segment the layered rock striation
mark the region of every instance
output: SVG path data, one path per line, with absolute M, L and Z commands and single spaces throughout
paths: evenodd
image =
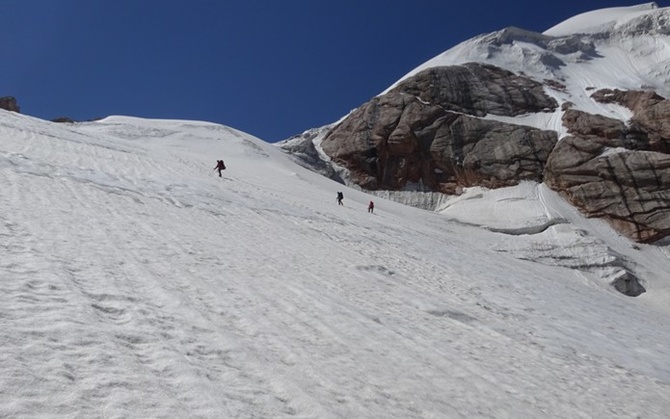
M 488 114 L 515 116 L 530 112 L 554 111 L 558 105 L 554 99 L 546 95 L 541 84 L 493 66 L 474 63 L 464 65 L 433 68 L 420 73 L 402 83 L 386 94 L 376 97 L 353 112 L 327 135 L 321 144 L 323 150 L 333 161 L 349 170 L 352 181 L 365 189 L 417 189 L 456 193 L 461 187 L 479 185 L 493 188 L 514 185 L 523 180 L 541 180 L 545 163 L 557 140 L 557 133 L 530 127 L 483 119 Z
M 668 151 L 670 140 L 670 102 L 651 92 L 627 92 L 603 90 L 595 93 L 592 98 L 601 101 L 614 102 L 628 107 L 635 113 L 629 124 L 610 118 L 569 109 L 563 114 L 563 122 L 571 135 L 560 141 L 549 157 L 545 173 L 545 182 L 588 216 L 604 218 L 619 231 L 637 242 L 649 242 L 657 240 L 670 234 L 670 155 Z

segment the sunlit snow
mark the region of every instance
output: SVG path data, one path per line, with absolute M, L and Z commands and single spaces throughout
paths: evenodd
M 229 127 L 203 122 L 111 117 L 96 122 L 58 124 L 0 110 L 0 417 L 422 418 L 485 417 L 625 417 L 664 418 L 670 411 L 670 241 L 634 245 L 600 220 L 585 218 L 544 185 L 529 182 L 500 190 L 466 189 L 460 196 L 439 198 L 414 192 L 393 198 L 415 204 L 430 199 L 436 211 L 423 210 L 351 189 L 299 166 L 277 147 Z M 615 75 L 641 84 L 637 70 L 668 53 L 667 45 L 660 43 L 634 60 L 622 61 L 627 55 L 609 51 L 601 58 L 560 69 L 571 88 L 602 83 Z M 635 274 L 647 291 L 638 297 L 626 297 L 611 285 L 625 272 Z M 522 123 L 560 130 L 560 115 L 525 116 Z M 553 91 L 583 108 L 594 107 L 588 100 Z M 625 109 L 604 105 L 596 111 L 626 116 Z M 222 178 L 213 170 L 218 158 L 227 163 Z M 344 206 L 336 205 L 336 191 L 344 191 Z M 431 63 L 455 60 L 453 51 Z M 375 214 L 366 211 L 369 200 L 375 200 Z
M 603 32 L 615 29 L 635 19 L 646 15 L 650 12 L 658 8 L 657 3 L 651 2 L 649 3 L 626 7 L 616 7 L 597 10 L 580 14 L 569 19 L 545 31 L 544 34 L 555 36 L 562 36 L 579 33 L 594 33 Z
M 661 417 L 670 411 L 670 380 L 668 312 L 668 245 L 634 245 L 598 223 L 592 233 L 573 234 L 576 225 L 547 222 L 567 218 L 553 193 L 530 183 L 485 196 L 469 190 L 460 199 L 471 203 L 461 211 L 453 201 L 436 214 L 377 198 L 375 214 L 365 212 L 370 196 L 343 186 L 297 166 L 275 147 L 228 127 L 205 123 L 113 117 L 97 122 L 62 125 L 0 111 L 0 150 L 2 259 L 0 263 L 0 417 L 82 416 L 127 417 L 333 417 L 626 416 Z M 546 246 L 572 245 L 598 253 L 599 227 L 605 240 L 641 267 L 648 292 L 637 298 L 626 297 L 587 271 L 553 265 L 545 260 Z M 220 179 L 212 169 L 220 157 L 228 167 Z M 335 204 L 337 190 L 344 190 L 344 207 Z M 586 229 L 592 223 L 572 214 Z

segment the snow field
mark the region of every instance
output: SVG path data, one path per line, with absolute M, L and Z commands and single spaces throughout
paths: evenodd
M 0 416 L 211 417 L 594 417 L 662 417 L 670 408 L 667 396 L 669 388 L 667 313 L 644 299 L 626 298 L 599 281 L 570 269 L 520 259 L 511 252 L 510 235 L 466 224 L 494 225 L 504 229 L 526 228 L 528 215 L 501 221 L 470 209 L 470 221 L 411 208 L 377 198 L 375 215 L 366 214 L 368 195 L 339 185 L 295 165 L 276 148 L 225 126 L 185 121 L 154 121 L 115 116 L 96 123 L 59 125 L 5 112 L 0 113 L 0 179 L 4 186 L 0 200 L 0 343 Z M 494 202 L 522 203 L 509 197 L 535 197 L 531 217 L 540 223 L 563 214 L 536 215 L 553 208 L 531 184 L 524 189 L 481 200 L 486 208 Z M 220 157 L 228 167 L 220 179 L 212 169 Z M 335 191 L 344 190 L 344 208 L 335 204 Z M 667 258 L 648 268 L 667 267 Z

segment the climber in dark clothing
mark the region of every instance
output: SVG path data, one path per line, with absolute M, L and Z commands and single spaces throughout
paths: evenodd
M 374 209 L 374 202 L 372 201 L 369 202 L 368 211 L 369 213 L 373 213 Z
M 214 169 L 214 170 L 218 170 L 219 176 L 220 177 L 222 177 L 221 171 L 226 169 L 226 167 L 223 161 L 224 160 L 217 160 L 217 164 Z
M 343 199 L 343 193 L 341 192 L 337 192 L 337 198 L 338 205 L 343 205 L 342 201 Z

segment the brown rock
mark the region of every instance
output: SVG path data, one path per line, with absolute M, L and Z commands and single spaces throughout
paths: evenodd
M 545 174 L 545 182 L 588 216 L 604 218 L 620 231 L 632 239 L 641 242 L 654 241 L 670 234 L 670 155 L 646 150 L 650 146 L 643 133 L 638 132 L 633 135 L 625 129 L 620 132 L 619 138 L 605 138 L 594 135 L 585 135 L 580 123 L 569 128 L 571 132 L 580 132 L 579 136 L 566 137 L 560 141 L 548 159 Z M 582 114 L 578 119 L 566 118 L 563 122 L 582 121 L 590 118 Z M 591 116 L 597 122 L 603 122 L 602 117 Z M 594 130 L 600 132 L 600 128 Z
M 10 96 L 6 96 L 8 97 L 0 97 L 0 109 L 2 109 L 15 112 L 20 112 L 20 109 L 15 98 Z
M 426 103 L 397 89 L 385 95 L 375 98 L 357 110 L 326 136 L 321 145 L 325 153 L 339 164 L 348 168 L 354 182 L 366 189 L 400 190 L 416 183 L 423 189 L 451 193 L 464 186 L 482 185 L 492 187 L 515 185 L 521 180 L 530 179 L 541 181 L 544 164 L 557 140 L 556 133 L 532 128 L 476 118 L 445 111 L 442 107 Z
M 630 122 L 632 126 L 637 126 L 639 130 L 643 131 L 648 135 L 649 141 L 650 149 L 664 153 L 670 153 L 670 102 L 654 92 L 648 91 L 627 91 L 604 89 L 594 93 L 591 97 L 600 102 L 605 103 L 616 103 L 627 107 L 633 111 L 634 115 Z
M 419 73 L 399 84 L 394 90 L 415 96 L 425 103 L 430 103 L 452 111 L 478 116 L 484 116 L 490 113 L 498 115 L 513 116 L 535 112 L 554 111 L 558 106 L 557 102 L 545 93 L 543 85 L 526 77 L 519 76 L 509 71 L 490 65 L 478 63 L 468 63 L 463 65 L 430 68 Z

